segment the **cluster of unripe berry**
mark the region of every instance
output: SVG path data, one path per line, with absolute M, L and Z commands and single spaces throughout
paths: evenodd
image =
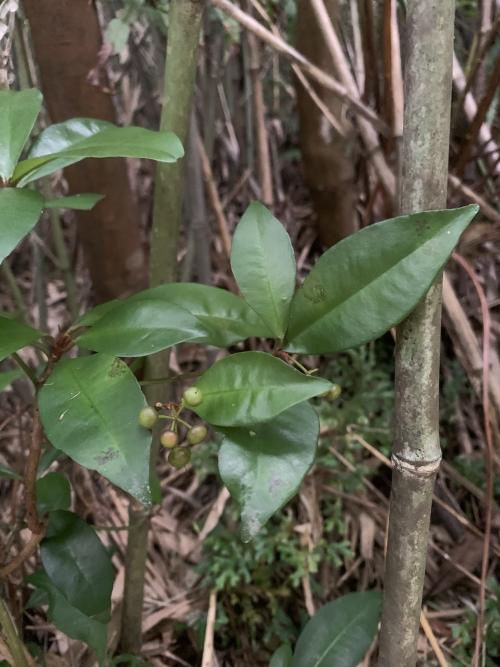
M 206 426 L 202 425 L 192 426 L 179 417 L 183 407 L 195 407 L 202 402 L 202 392 L 196 387 L 190 387 L 184 392 L 181 404 L 168 415 L 160 415 L 160 411 L 166 408 L 172 409 L 172 404 L 157 403 L 155 407 L 147 406 L 140 411 L 138 420 L 141 426 L 150 430 L 154 427 L 159 419 L 168 419 L 172 422 L 171 426 L 163 430 L 160 435 L 160 443 L 169 450 L 168 461 L 174 468 L 179 469 L 187 465 L 191 459 L 191 452 L 190 447 L 202 443 L 205 439 L 208 432 Z M 186 436 L 187 443 L 183 446 L 179 443 L 178 423 L 188 428 Z

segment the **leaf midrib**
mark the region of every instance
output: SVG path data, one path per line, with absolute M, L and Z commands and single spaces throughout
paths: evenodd
M 354 617 L 348 624 L 343 626 L 343 627 L 332 642 L 331 642 L 312 667 L 320 667 L 321 662 L 340 639 L 348 632 L 352 625 L 360 619 L 366 612 L 366 607 Z
M 258 242 L 260 251 L 259 256 L 259 263 L 261 272 L 264 274 L 264 281 L 267 289 L 274 313 L 275 323 L 275 327 L 271 327 L 280 335 L 283 335 L 283 328 L 281 324 L 281 317 L 274 297 L 270 279 L 265 267 L 264 256 L 263 235 L 260 226 L 260 222 L 257 225 Z

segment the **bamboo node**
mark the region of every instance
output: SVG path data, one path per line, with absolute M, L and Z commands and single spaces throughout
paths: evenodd
M 419 477 L 431 477 L 437 473 L 441 463 L 441 456 L 431 461 L 410 461 L 399 456 L 393 453 L 391 458 L 392 460 L 393 467 L 404 473 L 410 474 Z

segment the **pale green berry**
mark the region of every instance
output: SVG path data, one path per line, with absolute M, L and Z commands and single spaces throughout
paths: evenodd
M 160 441 L 163 446 L 167 448 L 173 448 L 177 446 L 179 439 L 177 433 L 169 429 L 165 429 L 160 436 Z
M 148 406 L 142 409 L 139 414 L 138 420 L 140 425 L 145 428 L 151 430 L 154 426 L 158 419 L 158 414 L 152 407 Z
M 342 390 L 341 386 L 337 384 L 333 384 L 329 391 L 324 394 L 324 397 L 328 400 L 333 402 L 334 401 L 339 398 L 342 392 Z
M 174 468 L 179 469 L 184 467 L 190 462 L 191 458 L 191 452 L 188 448 L 182 447 L 176 447 L 170 451 L 168 457 L 168 461 Z
M 201 390 L 195 386 L 194 386 L 185 390 L 183 394 L 184 403 L 188 406 L 195 407 L 201 404 L 203 397 Z
M 203 425 L 197 425 L 190 429 L 187 434 L 187 439 L 190 444 L 195 445 L 200 444 L 206 437 L 208 432 L 206 427 Z

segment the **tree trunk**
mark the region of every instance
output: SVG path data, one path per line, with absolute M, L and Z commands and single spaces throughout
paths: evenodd
M 24 0 L 24 8 L 30 23 L 32 40 L 46 105 L 52 122 L 56 123 L 74 117 L 92 117 L 116 123 L 115 111 L 110 93 L 88 82 L 89 71 L 96 66 L 101 45 L 101 32 L 94 4 L 85 0 L 52 0 L 45 2 L 38 0 Z M 94 192 L 105 194 L 105 199 L 89 212 L 76 212 L 79 236 L 90 272 L 96 301 L 101 302 L 145 288 L 147 274 L 138 221 L 137 207 L 130 190 L 126 161 L 113 159 L 85 160 L 64 170 L 71 193 Z
M 345 104 L 325 88 L 311 84 L 344 131 L 344 137 L 334 129 L 314 102 L 301 83 L 297 82 L 298 107 L 300 128 L 300 143 L 303 161 L 305 178 L 310 189 L 317 220 L 318 229 L 321 241 L 328 246 L 357 231 L 358 225 L 355 208 L 356 200 L 356 186 L 355 182 L 356 140 L 355 132 L 351 122 L 345 118 Z M 323 71 L 332 71 L 333 67 L 331 55 L 319 27 L 309 0 L 300 0 L 298 8 L 297 23 L 297 49 Z M 338 0 L 328 0 L 325 4 L 334 23 L 338 18 Z

